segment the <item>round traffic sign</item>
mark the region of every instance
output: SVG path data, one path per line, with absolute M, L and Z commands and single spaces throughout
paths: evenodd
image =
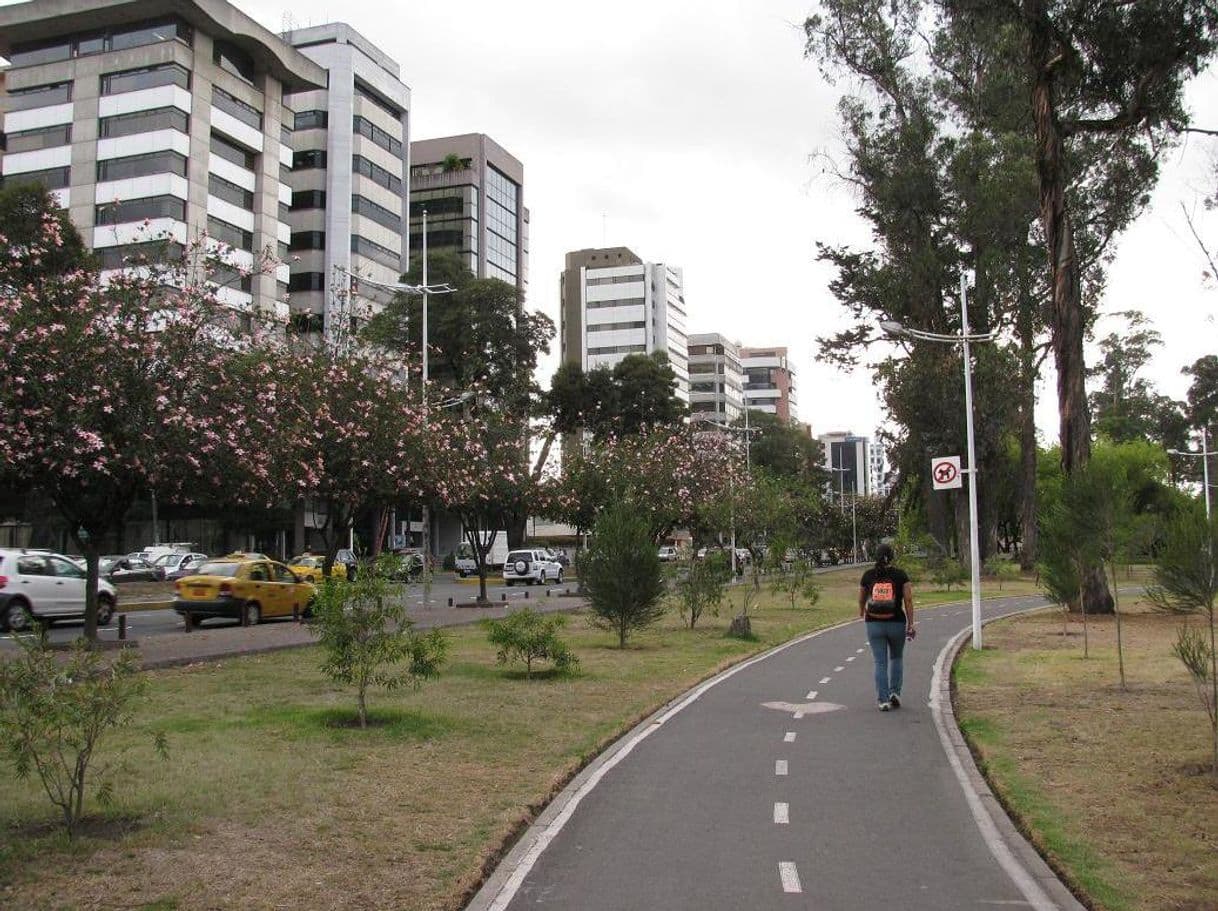
M 933 476 L 936 483 L 941 484 L 949 484 L 956 479 L 958 472 L 956 465 L 951 461 L 944 461 L 933 464 L 932 468 Z

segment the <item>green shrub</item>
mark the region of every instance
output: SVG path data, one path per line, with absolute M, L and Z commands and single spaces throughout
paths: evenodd
M 526 607 L 514 612 L 502 620 L 484 620 L 489 642 L 498 647 L 497 660 L 501 665 L 523 660 L 526 666 L 526 678 L 531 678 L 533 661 L 550 660 L 558 671 L 568 671 L 578 666 L 578 659 L 558 636 L 558 631 L 566 625 L 567 618 L 560 614 L 541 614 Z
M 1005 582 L 1019 577 L 1019 570 L 1017 565 L 1010 560 L 996 554 L 990 557 L 984 565 L 985 574 L 998 582 L 998 586 L 1001 591 Z
M 619 646 L 624 648 L 630 632 L 648 627 L 658 621 L 664 613 L 662 565 L 645 514 L 627 501 L 620 501 L 602 512 L 595 525 L 592 543 L 578 563 L 580 578 L 587 591 L 594 616 L 593 623 L 603 629 L 611 629 L 618 634 Z
M 442 569 L 446 571 L 456 571 L 456 554 L 454 551 L 450 551 L 444 555 L 442 563 Z
M 716 616 L 724 595 L 724 588 L 731 576 L 731 569 L 726 556 L 720 552 L 709 552 L 703 560 L 693 558 L 682 564 L 674 564 L 673 587 L 680 615 L 689 628 L 693 629 L 706 611 Z
M 937 585 L 950 591 L 954 585 L 962 585 L 966 580 L 967 574 L 960 561 L 953 559 L 945 559 L 936 565 L 932 570 L 932 579 Z

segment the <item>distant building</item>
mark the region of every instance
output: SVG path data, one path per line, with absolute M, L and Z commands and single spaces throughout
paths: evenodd
M 485 134 L 465 134 L 411 142 L 410 194 L 411 253 L 418 256 L 422 249 L 422 221 L 424 209 L 428 216 L 428 253 L 442 250 L 457 253 L 478 278 L 498 278 L 527 292 L 528 275 L 529 211 L 524 205 L 524 164 Z
M 744 403 L 750 409 L 776 414 L 785 424 L 798 421 L 798 412 L 794 369 L 790 366 L 787 347 L 755 348 L 743 347 L 739 352 L 744 374 Z
M 824 467 L 832 473 L 832 491 L 836 493 L 852 493 L 862 496 L 873 493 L 870 457 L 871 446 L 869 438 L 855 435 L 847 431 L 824 434 L 816 438 L 823 444 L 825 454 Z
M 868 469 L 870 488 L 871 493 L 880 496 L 885 496 L 890 492 L 891 486 L 887 478 L 887 470 L 883 443 L 877 442 L 870 442 L 868 450 Z
M 691 415 L 730 424 L 743 414 L 743 373 L 738 346 L 718 333 L 690 334 L 688 341 Z
M 647 263 L 626 247 L 572 251 L 566 255 L 566 266 L 560 278 L 560 350 L 562 362 L 580 365 L 586 371 L 603 366 L 612 367 L 630 354 L 664 352 L 677 378 L 677 396 L 688 403 L 689 399 L 688 347 L 682 270 L 662 263 Z

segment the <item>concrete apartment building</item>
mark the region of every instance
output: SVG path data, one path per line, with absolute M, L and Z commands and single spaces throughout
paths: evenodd
M 855 435 L 851 431 L 827 433 L 816 438 L 824 447 L 825 456 L 824 467 L 832 473 L 832 492 L 863 496 L 873 494 L 872 477 L 870 468 L 871 444 L 869 438 Z
M 560 354 L 564 363 L 578 364 L 586 371 L 603 366 L 612 367 L 631 353 L 665 352 L 678 379 L 677 396 L 686 402 L 690 401 L 688 346 L 682 270 L 662 263 L 647 263 L 626 247 L 587 249 L 567 253 L 560 281 Z
M 499 278 L 526 293 L 528 280 L 529 211 L 524 205 L 524 164 L 485 134 L 466 134 L 411 142 L 410 196 L 411 255 L 421 254 L 423 211 L 428 213 L 428 252 L 447 251 L 457 253 L 478 278 Z
M 794 369 L 790 366 L 787 347 L 756 348 L 746 347 L 739 352 L 744 375 L 744 402 L 749 409 L 775 414 L 785 423 L 795 423 L 799 420 Z
M 731 424 L 742 416 L 744 408 L 743 389 L 744 375 L 737 345 L 719 333 L 696 333 L 688 336 L 688 356 L 690 383 L 690 410 L 692 418 Z
M 868 454 L 869 483 L 871 493 L 880 496 L 886 496 L 890 491 L 892 486 L 887 477 L 887 469 L 884 448 L 882 443 L 873 441 L 869 443 Z
M 71 0 L 36 0 L 0 8 L 0 54 L 10 60 L 3 104 L 7 150 L 3 163 L 4 181 L 35 180 L 50 188 L 106 268 L 117 268 L 143 244 L 164 237 L 178 247 L 205 234 L 232 249 L 225 257 L 236 269 L 250 266 L 264 249 L 287 259 L 289 220 L 292 115 L 283 100 L 294 92 L 326 88 L 326 70 L 222 0 L 105 0 L 84 4 Z M 285 263 L 268 274 L 222 276 L 221 300 L 246 317 L 286 319 L 289 268 Z
M 322 87 L 295 91 L 288 100 L 293 112 L 292 167 L 287 179 L 290 189 L 291 306 L 298 328 L 348 332 L 356 320 L 388 298 L 384 293 L 357 294 L 349 301 L 343 276 L 345 272 L 382 282 L 396 283 L 404 269 L 410 227 L 405 216 L 408 189 L 410 89 L 401 82 L 399 65 L 347 24 L 335 23 L 285 32 L 282 39 L 327 72 L 328 82 Z

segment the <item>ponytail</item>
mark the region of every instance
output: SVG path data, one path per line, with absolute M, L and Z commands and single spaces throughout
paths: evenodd
M 890 544 L 881 544 L 877 549 L 875 569 L 878 572 L 887 569 L 893 564 L 895 557 L 893 549 Z

